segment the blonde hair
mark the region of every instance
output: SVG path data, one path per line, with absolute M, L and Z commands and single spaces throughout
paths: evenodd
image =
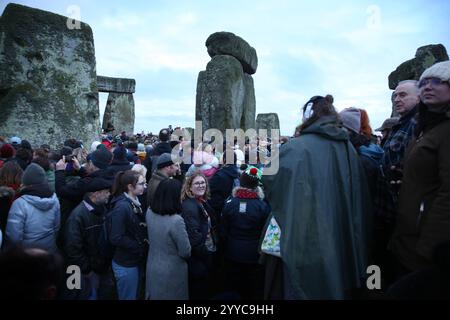
M 206 184 L 206 188 L 204 197 L 209 199 L 209 191 L 210 193 L 209 187 L 208 180 L 204 174 L 199 171 L 195 171 L 191 176 L 187 177 L 183 185 L 181 193 L 181 201 L 183 201 L 186 199 L 191 198 L 195 198 L 195 197 L 191 190 L 192 183 L 195 178 L 199 176 L 203 178 L 204 179 Z
M 140 164 L 135 164 L 132 168 L 131 170 L 135 171 L 142 175 L 145 178 L 146 177 L 147 169 L 144 165 Z

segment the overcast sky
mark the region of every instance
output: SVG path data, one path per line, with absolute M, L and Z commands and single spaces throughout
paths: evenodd
M 136 92 L 134 96 L 136 108 L 135 132 L 156 132 L 170 124 L 193 127 L 195 116 L 195 98 L 198 72 L 204 70 L 210 58 L 204 44 L 209 35 L 218 31 L 232 32 L 246 40 L 258 53 L 258 68 L 254 78 L 257 113 L 275 112 L 279 114 L 282 135 L 290 135 L 301 121 L 300 108 L 311 96 L 333 94 L 337 110 L 352 106 L 368 109 L 373 129 L 377 128 L 391 113 L 391 104 L 387 76 L 401 63 L 414 57 L 417 48 L 424 45 L 441 43 L 450 50 L 449 20 L 450 14 L 450 0 L 353 1 L 349 0 L 329 1 L 270 0 L 266 1 L 208 1 L 204 0 L 128 1 L 64 1 L 14 1 L 13 2 L 76 18 L 79 12 L 80 20 L 91 25 L 94 35 L 98 75 L 136 79 Z M 100 93 L 100 111 L 102 116 L 106 104 L 107 94 Z M 0 0 L 0 13 L 10 1 Z

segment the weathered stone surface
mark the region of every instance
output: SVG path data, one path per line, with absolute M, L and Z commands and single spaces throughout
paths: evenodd
M 210 128 L 216 128 L 223 131 L 228 128 L 238 128 L 240 125 L 240 115 L 242 115 L 244 95 L 243 72 L 242 68 L 238 60 L 231 56 L 220 55 L 212 58 L 204 72 L 200 72 L 198 80 L 197 91 L 196 120 L 201 120 L 203 132 Z
M 228 55 L 216 55 L 208 64 L 206 70 L 199 73 L 197 85 L 196 110 L 196 121 L 202 121 L 202 126 L 203 132 L 210 128 L 220 129 L 225 135 L 225 129 L 234 129 L 241 128 L 244 130 L 254 127 L 255 101 L 253 85 L 253 80 L 250 75 L 244 75 L 242 67 L 237 59 Z
M 217 55 L 230 55 L 238 59 L 241 64 L 245 72 L 249 74 L 253 74 L 257 71 L 258 60 L 256 50 L 247 43 L 246 41 L 232 33 L 228 32 L 217 32 L 210 35 L 206 41 L 206 47 L 211 58 Z
M 256 120 L 256 128 L 259 133 L 259 129 L 265 129 L 267 130 L 267 134 L 270 138 L 271 134 L 271 129 L 280 129 L 279 119 L 277 113 L 265 113 L 263 114 L 258 114 Z
M 67 17 L 36 9 L 14 4 L 8 4 L 0 19 L 0 131 L 2 135 L 9 136 L 17 135 L 28 140 L 35 146 L 46 142 L 53 146 L 59 146 L 65 139 L 73 137 L 80 139 L 87 145 L 98 138 L 100 130 L 95 54 L 92 30 L 88 24 L 80 23 L 81 28 L 70 30 L 67 26 Z
M 133 95 L 130 93 L 119 93 L 111 92 L 108 96 L 107 104 L 105 110 L 102 127 L 103 129 L 108 130 L 108 128 L 114 128 L 111 134 L 118 134 L 124 131 L 128 133 L 134 133 L 135 109 Z
M 101 76 L 97 76 L 97 84 L 99 92 L 104 92 L 127 93 L 135 93 L 135 85 L 136 83 L 134 79 L 118 78 L 109 77 Z
M 243 107 L 243 114 L 241 118 L 241 123 L 240 128 L 246 130 L 250 128 L 256 129 L 255 128 L 256 104 L 255 92 L 253 79 L 251 75 L 244 73 L 243 78 L 245 91 Z
M 416 54 L 414 58 L 403 63 L 394 71 L 389 75 L 389 88 L 394 90 L 400 81 L 407 80 L 418 80 L 425 69 L 426 69 L 437 62 L 449 60 L 449 58 L 445 47 L 441 43 L 436 45 L 431 45 L 423 46 L 417 49 Z

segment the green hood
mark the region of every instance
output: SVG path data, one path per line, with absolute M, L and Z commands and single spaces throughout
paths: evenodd
M 305 129 L 299 137 L 292 139 L 280 148 L 279 159 L 279 169 L 276 175 L 263 175 L 266 196 L 271 206 L 273 215 L 281 228 L 280 249 L 284 268 L 283 273 L 291 287 L 286 298 L 303 299 L 345 299 L 345 293 L 364 284 L 366 273 L 370 224 L 370 201 L 368 187 L 359 157 L 349 140 L 347 132 L 339 127 L 338 120 L 336 116 L 327 116 L 320 119 Z
M 302 135 L 307 134 L 317 134 L 325 138 L 338 141 L 344 141 L 349 140 L 348 133 L 340 126 L 340 122 L 337 116 L 326 116 L 322 117 L 301 132 Z

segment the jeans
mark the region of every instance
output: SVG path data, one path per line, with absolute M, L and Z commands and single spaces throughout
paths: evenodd
M 118 300 L 137 300 L 138 296 L 139 284 L 139 266 L 133 267 L 125 267 L 121 266 L 113 261 L 112 262 L 112 266 L 116 281 L 117 285 Z

